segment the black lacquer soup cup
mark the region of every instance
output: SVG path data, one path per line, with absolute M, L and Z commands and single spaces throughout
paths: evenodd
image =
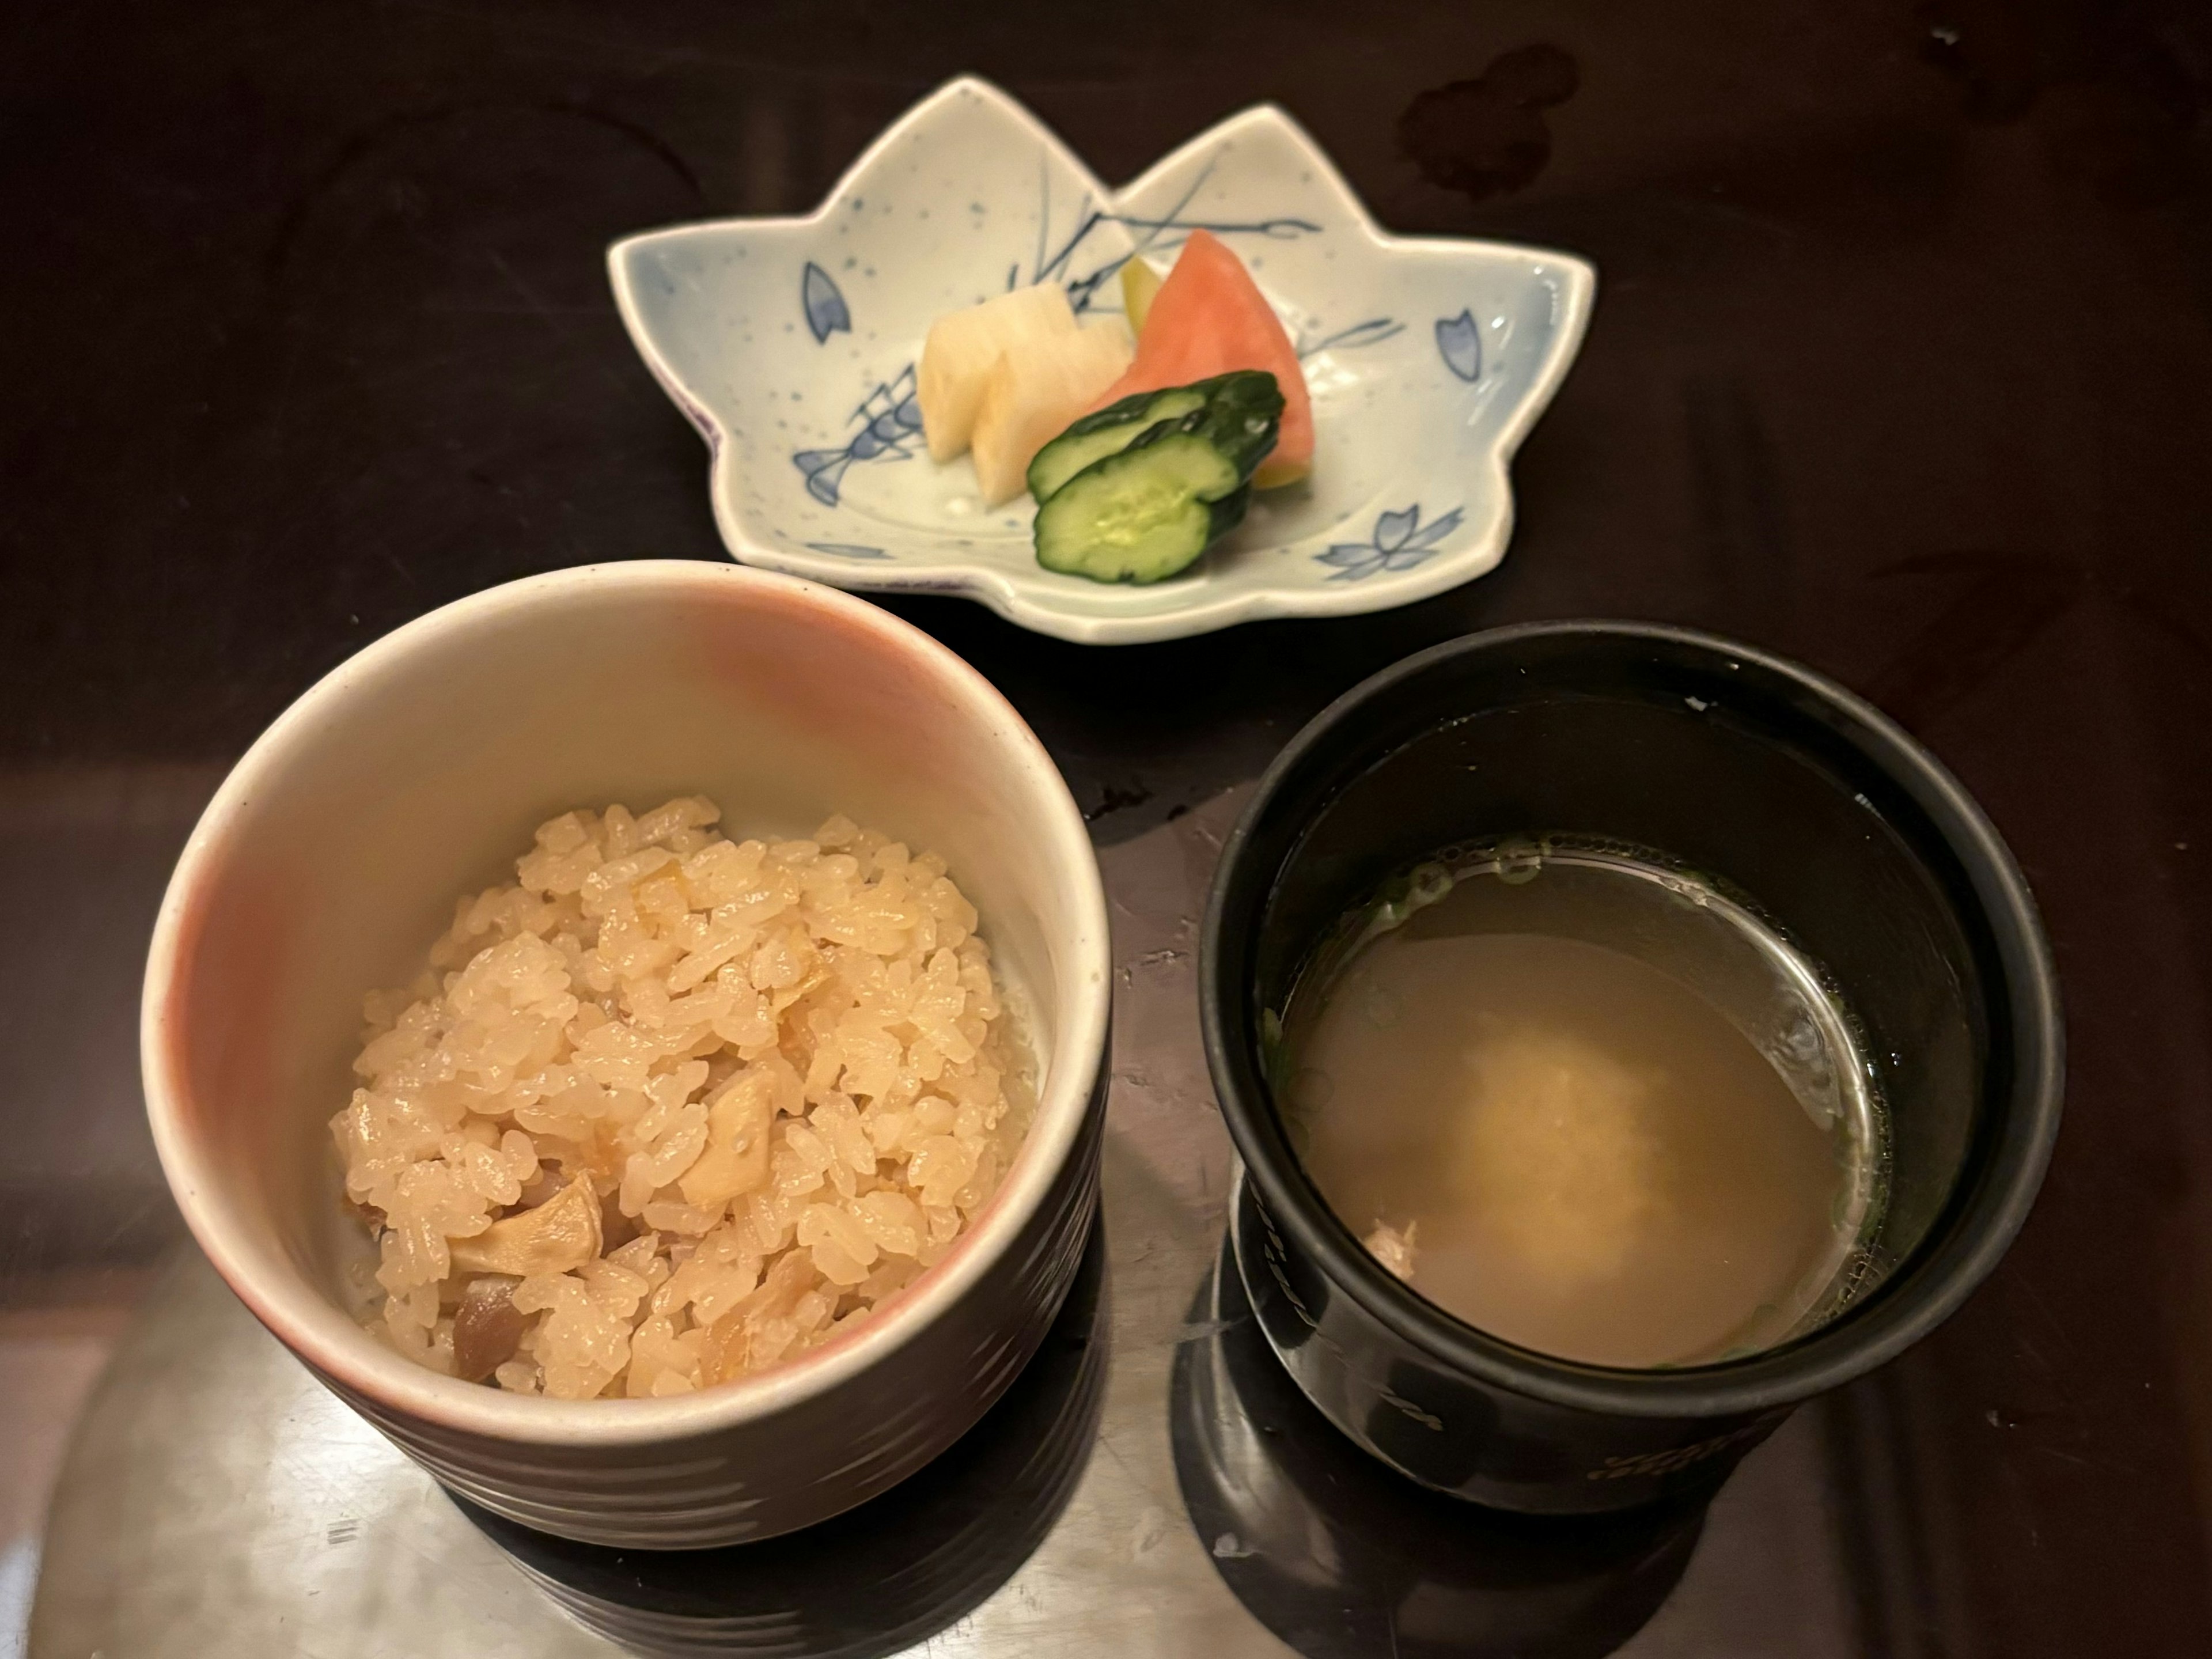
M 1221 1107 L 1246 1169 L 1231 1219 L 1237 1267 L 1267 1340 L 1304 1393 L 1352 1440 L 1424 1485 L 1498 1508 L 1548 1514 L 1611 1510 L 1711 1488 L 1798 1403 L 1867 1372 L 1927 1334 L 1990 1272 L 2027 1217 L 2060 1121 L 2063 1038 L 2054 974 L 2029 892 L 1998 835 L 1960 784 L 1903 731 L 1863 700 L 1798 665 L 1712 636 L 1647 624 L 1576 623 L 1501 629 L 1446 643 L 1384 670 L 1318 715 L 1277 758 L 1225 847 L 1205 917 L 1200 978 L 1204 1038 Z M 1826 975 L 1855 1018 L 1887 1123 L 1887 1200 L 1862 1287 L 1831 1321 L 1781 1346 L 1727 1364 L 1638 1371 L 1577 1364 L 1511 1346 L 1456 1320 L 1386 1273 L 1328 1207 L 1293 1152 L 1267 1083 L 1262 1032 L 1320 939 L 1392 874 L 1443 848 L 1498 836 L 1591 836 L 1658 849 L 1742 892 Z

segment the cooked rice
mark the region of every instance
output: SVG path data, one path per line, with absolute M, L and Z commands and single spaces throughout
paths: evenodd
M 514 883 L 464 898 L 414 986 L 368 997 L 360 1087 L 333 1121 L 349 1196 L 381 1235 L 371 1327 L 403 1353 L 438 1371 L 565 1399 L 676 1395 L 757 1371 L 800 1354 L 887 1304 L 944 1255 L 997 1188 L 1034 1111 L 1030 1081 L 971 908 L 939 860 L 834 817 L 806 841 L 726 840 L 712 801 L 690 796 L 636 817 L 620 805 L 567 813 L 541 826 Z

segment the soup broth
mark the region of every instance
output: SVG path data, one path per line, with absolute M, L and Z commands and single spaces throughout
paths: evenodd
M 1508 1342 L 1571 1360 L 1628 1369 L 1705 1363 L 1756 1351 L 1821 1321 L 1845 1301 L 1878 1211 L 1879 1120 L 1844 1016 L 1808 964 L 1746 907 L 1654 859 L 1603 848 L 1491 848 L 1423 866 L 1340 927 L 1304 975 L 1288 1012 L 1278 1065 L 1291 1133 L 1323 1196 L 1383 1264 L 1446 1311 Z

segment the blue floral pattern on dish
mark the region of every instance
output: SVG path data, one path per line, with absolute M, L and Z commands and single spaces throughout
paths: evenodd
M 808 493 L 828 507 L 839 505 L 840 487 L 844 473 L 853 463 L 877 459 L 908 459 L 915 453 L 910 446 L 924 429 L 915 390 L 915 369 L 910 366 L 892 381 L 877 385 L 848 419 L 865 422 L 860 431 L 842 447 L 802 450 L 791 458 L 805 477 Z
M 1424 526 L 1419 506 L 1380 514 L 1368 543 L 1337 544 L 1316 556 L 1317 562 L 1336 567 L 1328 581 L 1357 581 L 1385 571 L 1402 571 L 1424 562 L 1440 550 L 1437 544 L 1461 524 L 1462 510 L 1455 507 Z
M 1320 233 L 1322 227 L 1308 219 L 1286 216 L 1236 222 L 1185 219 L 1181 216 L 1212 177 L 1219 159 L 1202 170 L 1164 214 L 1155 217 L 1120 213 L 1095 206 L 1088 191 L 1077 204 L 1075 229 L 1049 258 L 1046 252 L 1052 216 L 1049 168 L 1040 156 L 1036 254 L 1028 282 L 1031 285 L 1057 279 L 1066 285 L 1072 309 L 1079 316 L 1090 310 L 1099 289 L 1119 273 L 1130 259 L 1179 247 L 1188 232 L 1202 228 L 1218 235 L 1256 235 L 1278 240 Z M 1129 252 L 1115 256 L 1082 276 L 1072 274 L 1076 252 L 1095 230 L 1112 224 L 1133 234 L 1134 245 Z M 1009 290 L 1021 284 L 1018 265 L 1008 269 L 1006 284 Z
M 879 548 L 852 544 L 814 541 L 804 544 L 809 550 L 837 557 L 878 561 L 888 560 L 890 556 Z
M 1403 332 L 1405 325 L 1393 318 L 1375 318 L 1313 339 L 1302 335 L 1295 344 L 1296 353 L 1301 362 L 1324 351 L 1354 349 L 1381 343 Z
M 1456 318 L 1439 319 L 1434 326 L 1437 347 L 1449 369 L 1460 379 L 1473 384 L 1480 380 L 1482 370 L 1482 348 L 1479 327 L 1470 310 L 1463 310 Z
M 811 260 L 805 264 L 802 281 L 802 304 L 806 323 L 817 344 L 825 342 L 831 332 L 850 332 L 852 326 L 849 308 L 837 284 L 820 265 Z

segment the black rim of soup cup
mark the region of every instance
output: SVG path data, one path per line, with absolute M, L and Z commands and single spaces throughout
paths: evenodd
M 2062 1109 L 2063 1036 L 2055 974 L 2030 892 L 1998 834 L 1958 781 L 1887 716 L 1828 678 L 1771 653 L 1692 629 L 1623 622 L 1588 621 L 1511 626 L 1474 634 L 1410 656 L 1352 689 L 1310 721 L 1275 759 L 1224 845 L 1204 917 L 1200 978 L 1203 1041 L 1224 1117 L 1273 1224 L 1335 1285 L 1399 1338 L 1473 1381 L 1570 1409 L 1625 1418 L 1712 1418 L 1786 1407 L 1843 1384 L 1893 1358 L 1947 1318 L 1995 1266 L 2027 1218 L 2047 1164 Z M 1610 697 L 1706 708 L 1696 694 L 1722 685 L 1733 710 L 1753 709 L 1747 728 L 1854 783 L 1860 801 L 1899 830 L 1952 908 L 1984 986 L 1989 1048 L 1972 1137 L 1948 1200 L 1915 1249 L 1881 1283 L 1826 1324 L 1776 1348 L 1724 1363 L 1650 1370 L 1616 1370 L 1555 1358 L 1495 1339 L 1427 1302 L 1381 1267 L 1320 1194 L 1283 1133 L 1265 1079 L 1254 956 L 1262 922 L 1306 830 L 1344 787 L 1401 749 L 1445 725 L 1505 707 L 1514 697 L 1409 722 L 1396 693 L 1477 655 L 1528 659 L 1512 668 L 1524 702 L 1591 695 L 1576 672 L 1603 659 Z M 1529 833 L 1570 827 L 1530 823 Z

